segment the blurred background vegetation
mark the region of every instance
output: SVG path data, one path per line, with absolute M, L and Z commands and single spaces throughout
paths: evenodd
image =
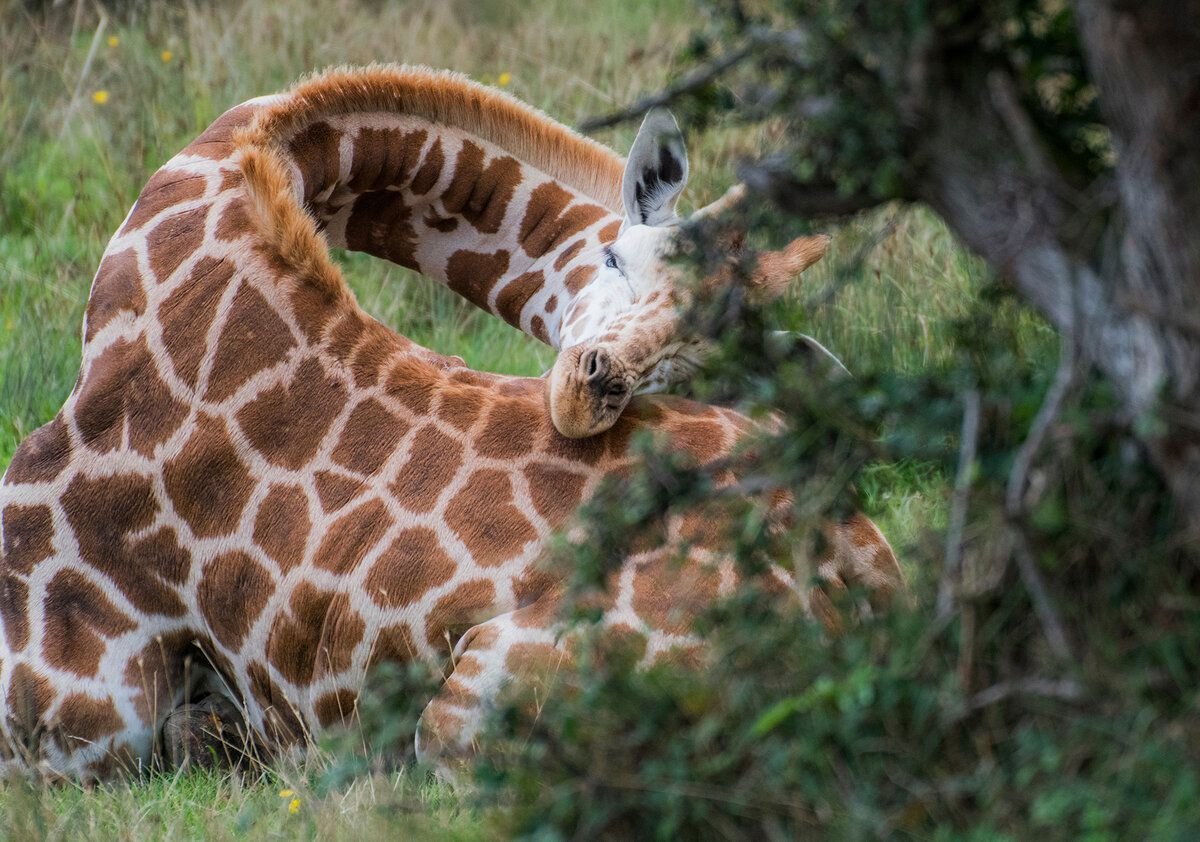
M 721 347 L 696 395 L 787 415 L 791 435 L 761 444 L 762 475 L 827 502 L 795 525 L 796 542 L 823 512 L 854 500 L 891 539 L 910 578 L 911 599 L 833 639 L 750 589 L 699 620 L 718 657 L 707 674 L 630 670 L 631 659 L 600 637 L 581 651 L 579 672 L 557 676 L 564 690 L 533 708 L 517 693 L 493 717 L 489 753 L 471 786 L 449 786 L 393 761 L 410 732 L 423 675 L 383 674 L 361 702 L 361 728 L 304 759 L 248 776 L 197 772 L 106 788 L 102 794 L 10 784 L 0 788 L 0 832 L 11 838 L 360 838 L 367 833 L 440 838 L 975 838 L 1191 838 L 1200 827 L 1196 670 L 1200 647 L 1196 554 L 1112 389 L 1090 372 L 1076 377 L 1048 412 L 1060 361 L 1060 338 L 921 204 L 885 201 L 902 183 L 883 123 L 864 129 L 842 150 L 854 174 L 881 163 L 879 177 L 856 182 L 883 204 L 838 225 L 757 206 L 752 219 L 766 242 L 811 225 L 833 233 L 833 250 L 788 300 L 720 332 Z M 25 435 L 54 416 L 78 372 L 80 318 L 99 256 L 150 174 L 228 107 L 330 65 L 396 61 L 452 68 L 506 89 L 569 125 L 617 109 L 684 76 L 732 39 L 742 6 L 683 1 L 285 0 L 276 3 L 0 2 L 0 467 Z M 537 376 L 553 359 L 547 350 L 419 276 L 360 256 L 338 255 L 364 308 L 405 335 L 484 370 Z M 802 128 L 717 82 L 678 103 L 689 132 L 692 179 L 686 205 L 707 203 L 734 180 L 739 163 L 790 148 Z M 702 473 L 688 466 L 653 464 L 615 504 L 603 496 L 587 512 L 596 547 L 615 529 L 632 531 L 678 501 L 663 487 L 705 492 Z M 856 378 L 832 384 L 762 345 L 763 326 L 805 330 L 839 355 Z M 834 25 L 847 4 L 760 3 L 750 10 L 776 20 L 802 13 Z M 604 569 L 585 545 L 557 554 L 578 578 Z M 596 137 L 624 153 L 637 121 L 598 131 Z M 739 540 L 740 559 L 752 565 L 764 549 L 754 540 Z M 846 493 L 829 493 L 828 482 L 851 473 Z M 1014 509 L 1010 487 L 1015 466 L 1023 480 Z

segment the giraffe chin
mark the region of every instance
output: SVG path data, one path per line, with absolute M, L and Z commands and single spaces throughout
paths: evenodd
M 553 426 L 564 437 L 575 439 L 587 438 L 605 432 L 615 424 L 631 398 L 633 391 L 626 378 L 615 371 L 611 358 L 602 348 L 577 346 L 561 352 L 549 374 L 546 395 L 546 404 Z M 611 391 L 614 384 L 620 384 L 621 397 L 614 398 Z

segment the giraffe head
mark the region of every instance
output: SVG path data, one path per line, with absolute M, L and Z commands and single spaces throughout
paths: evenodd
M 723 284 L 735 282 L 733 272 L 721 273 L 697 286 L 691 283 L 685 269 L 675 260 L 683 244 L 682 225 L 720 212 L 743 198 L 740 185 L 685 220 L 676 215 L 676 205 L 688 178 L 688 162 L 679 126 L 669 111 L 653 110 L 645 118 L 628 157 L 621 187 L 624 218 L 616 239 L 594 254 L 599 275 L 575 306 L 596 310 L 600 318 L 584 316 L 564 330 L 562 349 L 550 373 L 547 400 L 554 426 L 565 436 L 581 439 L 610 429 L 634 394 L 661 391 L 688 378 L 696 369 L 705 349 L 704 339 L 691 330 L 684 316 L 695 295 L 714 292 Z M 762 254 L 749 278 L 749 293 L 762 301 L 780 296 L 796 276 L 823 256 L 829 241 L 825 235 L 798 238 L 781 251 Z M 731 260 L 738 246 L 730 244 Z

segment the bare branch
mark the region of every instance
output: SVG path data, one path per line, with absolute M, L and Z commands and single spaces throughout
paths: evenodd
M 1055 378 L 1032 424 L 1029 434 L 1016 453 L 1007 485 L 1005 506 L 1008 517 L 1014 519 L 1022 517 L 1025 512 L 1024 497 L 1029 471 L 1050 427 L 1054 424 L 1061 410 L 1064 401 L 1078 375 L 1078 366 L 1074 341 L 1072 335 L 1064 334 L 1061 339 L 1060 361 Z
M 971 389 L 964 397 L 964 411 L 960 439 L 959 461 L 955 481 L 945 553 L 944 567 L 937 598 L 937 619 L 941 622 L 950 616 L 953 606 L 954 583 L 957 579 L 962 557 L 962 548 L 971 478 L 971 470 L 974 463 L 977 448 L 981 407 L 981 395 L 977 389 Z
M 977 711 L 1018 695 L 1025 695 L 1056 699 L 1064 701 L 1078 701 L 1083 698 L 1083 691 L 1078 683 L 1070 679 L 1053 679 L 1038 677 L 1033 677 L 997 683 L 975 694 L 968 702 L 968 712 Z

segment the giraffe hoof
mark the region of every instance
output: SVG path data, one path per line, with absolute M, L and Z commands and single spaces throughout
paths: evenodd
M 182 704 L 167 716 L 162 727 L 162 751 L 165 764 L 169 770 L 216 770 L 237 768 L 251 752 L 243 716 L 234 702 L 220 695 L 210 695 L 196 701 Z

